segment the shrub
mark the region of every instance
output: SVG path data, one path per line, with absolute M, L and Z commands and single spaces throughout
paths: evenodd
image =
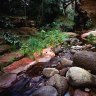
M 20 51 L 24 53 L 22 54 L 27 54 L 27 55 L 31 53 L 31 54 L 38 51 L 39 52 L 44 48 L 51 46 L 55 46 L 63 42 L 65 38 L 69 38 L 67 37 L 69 36 L 63 33 L 59 31 L 61 30 L 53 29 L 52 30 L 46 31 L 43 30 L 37 33 L 34 37 L 30 37 L 26 42 L 23 42 L 23 43 L 20 50 L 22 50 Z

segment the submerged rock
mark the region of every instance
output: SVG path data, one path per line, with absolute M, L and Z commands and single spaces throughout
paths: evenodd
M 54 86 L 56 87 L 59 95 L 60 96 L 65 95 L 63 94 L 67 91 L 68 87 L 67 79 L 65 77 L 58 75 L 60 74 L 55 74 L 54 76 L 49 79 L 46 83 L 47 85 Z
M 67 71 L 66 76 L 67 77 L 70 84 L 74 86 L 81 87 L 86 87 L 84 88 L 88 87 L 92 87 L 96 86 L 95 80 L 96 82 L 96 77 L 87 71 L 81 68 L 77 67 L 72 67 Z
M 54 76 L 54 75 L 59 73 L 59 71 L 55 68 L 44 68 L 42 74 L 43 72 L 43 75 L 49 78 L 50 77 Z
M 73 65 L 76 66 L 81 67 L 85 69 L 90 70 L 95 73 L 93 74 L 96 74 L 96 52 L 86 51 L 79 51 L 81 52 L 76 52 L 73 58 Z
M 29 96 L 58 96 L 57 90 L 53 87 L 51 86 L 44 86 L 40 88 L 34 92 L 32 92 L 34 93 Z
M 90 94 L 86 92 L 82 91 L 78 89 L 76 90 L 75 91 L 74 96 L 90 96 Z

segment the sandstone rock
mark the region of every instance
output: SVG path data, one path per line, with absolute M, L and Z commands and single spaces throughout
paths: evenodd
M 90 70 L 95 74 L 96 74 L 96 52 L 86 51 L 82 51 L 75 53 L 75 54 L 73 58 L 73 65 L 76 66 L 81 67 L 85 69 Z
M 67 71 L 66 76 L 66 78 L 68 78 L 69 83 L 74 86 L 81 87 L 86 87 L 84 88 L 91 86 L 89 87 L 93 87 L 96 86 L 95 82 L 96 78 L 96 77 L 92 75 L 92 74 L 85 70 L 79 67 L 72 67 Z
M 23 55 L 18 52 L 10 52 L 12 53 L 4 54 L 4 55 L 0 57 L 0 64 L 4 65 L 2 66 L 4 67 L 9 64 L 16 60 L 17 60 L 23 57 Z
M 8 66 L 3 68 L 4 72 L 7 73 L 18 73 L 22 71 L 24 71 L 24 67 L 27 66 L 28 66 L 28 63 L 29 65 L 32 61 L 32 59 L 25 57 L 19 60 L 14 62 Z
M 0 88 L 7 88 L 11 86 L 12 82 L 16 80 L 16 74 L 12 74 L 4 73 L 6 74 L 2 74 L 0 77 Z
M 60 74 L 56 74 L 50 78 L 46 83 L 48 85 L 55 86 L 56 87 L 59 94 L 59 96 L 65 95 L 64 94 L 67 90 L 68 89 L 68 85 L 67 81 L 65 77 L 58 75 Z
M 86 92 L 82 91 L 78 89 L 76 90 L 75 91 L 74 96 L 90 96 L 90 94 Z
M 43 75 L 49 78 L 50 77 L 54 76 L 54 75 L 59 73 L 59 71 L 57 69 L 53 68 L 44 68 L 42 74 L 43 72 Z
M 29 96 L 58 96 L 57 90 L 53 87 L 51 86 L 44 86 L 40 88 L 34 92 L 33 93 L 33 94 Z
M 46 62 L 50 61 L 54 56 L 55 58 L 55 54 L 50 47 L 43 49 L 41 53 L 43 54 L 41 56 L 39 53 L 35 52 L 34 55 L 35 60 L 39 62 Z

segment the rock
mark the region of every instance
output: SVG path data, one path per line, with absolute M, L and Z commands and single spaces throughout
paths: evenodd
M 66 34 L 70 37 L 77 37 L 78 35 L 78 34 L 71 32 L 63 32 Z
M 29 65 L 32 61 L 32 59 L 25 57 L 19 60 L 14 62 L 8 66 L 3 68 L 4 72 L 7 73 L 18 73 L 22 71 L 24 71 L 24 67 L 27 66 L 28 66 L 28 63 Z
M 53 87 L 51 86 L 42 86 L 44 87 L 40 87 L 39 89 L 32 93 L 34 94 L 30 95 L 31 96 L 58 96 L 57 90 Z
M 65 67 L 73 66 L 72 65 L 73 61 L 69 60 L 65 58 L 61 58 L 60 63 Z
M 55 68 L 44 68 L 42 74 L 43 72 L 43 75 L 49 78 L 50 77 L 54 76 L 54 75 L 59 73 L 59 71 Z
M 34 55 L 35 60 L 39 62 L 49 62 L 54 56 L 55 58 L 55 54 L 50 47 L 43 49 L 41 53 L 43 54 L 41 56 L 40 53 L 35 52 Z
M 11 86 L 12 82 L 16 80 L 16 74 L 12 74 L 4 73 L 6 74 L 2 74 L 0 77 L 0 88 L 7 88 Z
M 19 33 L 23 35 L 30 35 L 28 36 L 36 34 L 38 30 L 39 29 L 34 28 L 36 27 L 29 28 L 31 27 L 22 27 L 18 29 Z
M 64 93 L 64 96 L 71 96 L 69 92 L 68 91 L 65 95 Z
M 66 92 L 68 88 L 68 84 L 66 78 L 62 76 L 58 75 L 60 74 L 56 74 L 50 78 L 46 83 L 47 85 L 54 86 L 56 87 L 58 92 L 59 96 L 61 96 Z
M 83 69 L 79 67 L 72 67 L 67 71 L 66 76 L 66 78 L 68 78 L 69 83 L 74 86 L 79 87 L 86 87 L 84 88 L 88 87 L 92 87 L 96 86 L 95 79 L 96 81 L 96 77 L 94 76 L 90 73 L 84 69 Z
M 66 76 L 66 72 L 67 72 L 69 68 L 64 68 L 62 69 L 61 69 L 59 73 L 60 73 L 61 76 Z
M 66 38 L 64 42 L 68 42 L 67 43 L 74 46 L 79 45 L 81 44 L 80 40 L 76 38 L 68 38 L 67 40 Z
M 75 54 L 73 58 L 73 66 L 77 66 L 85 69 L 90 70 L 95 74 L 96 74 L 96 52 L 86 51 L 80 51 L 76 53 Z
M 63 51 L 63 50 L 60 45 L 56 47 L 53 49 L 53 50 L 55 54 L 57 54 Z
M 96 36 L 96 30 L 94 31 L 90 31 L 87 33 L 82 34 L 81 37 L 83 40 L 86 40 L 86 36 L 87 37 L 92 34 L 94 36 Z M 96 40 L 93 42 L 96 43 Z
M 76 90 L 75 91 L 74 96 L 90 96 L 90 94 L 86 92 L 82 91 L 78 89 Z
M 1 67 L 3 64 L 3 68 L 4 67 L 9 64 L 16 60 L 20 59 L 24 56 L 18 52 L 10 52 L 12 53 L 4 54 L 4 55 L 0 57 L 0 61 Z

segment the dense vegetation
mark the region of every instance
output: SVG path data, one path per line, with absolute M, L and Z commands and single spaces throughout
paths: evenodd
M 2 34 L 5 40 L 9 43 L 13 45 L 17 49 L 19 48 L 23 54 L 29 54 L 30 52 L 32 53 L 36 51 L 40 51 L 43 47 L 44 48 L 51 46 L 55 46 L 63 42 L 66 37 L 67 39 L 67 36 L 63 33 L 61 32 L 68 32 L 77 31 L 78 27 L 82 29 L 83 28 L 88 28 L 91 26 L 91 22 L 89 18 L 87 16 L 86 12 L 82 12 L 80 8 L 81 0 L 0 0 L 0 28 L 5 30 L 6 32 L 5 32 Z M 22 38 L 18 36 L 13 34 L 13 31 L 11 34 L 4 29 L 10 30 L 9 31 L 13 29 L 17 30 L 17 28 L 21 28 L 22 27 L 28 27 L 32 28 L 35 27 L 39 29 L 37 33 L 33 36 L 29 36 L 29 37 L 26 41 L 22 40 L 19 39 Z

